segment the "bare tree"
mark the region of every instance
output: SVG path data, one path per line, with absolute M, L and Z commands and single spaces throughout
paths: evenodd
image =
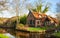
M 56 16 L 59 21 L 59 26 L 60 24 L 60 2 L 59 2 L 55 5 L 57 5 L 56 8 L 57 6 L 56 10 L 56 14 L 57 12 Z
M 57 14 L 56 15 L 59 20 L 60 20 L 60 3 L 59 2 L 56 4 L 57 6 L 56 10 Z
M 0 14 L 2 14 L 2 19 L 3 17 L 3 12 L 1 11 L 8 10 L 7 1 L 8 0 L 3 0 L 1 1 L 0 2 Z
M 17 25 L 19 23 L 18 20 L 19 22 L 18 18 L 19 14 L 19 0 L 15 0 L 16 6 L 16 10 L 15 8 L 16 12 L 17 20 Z
M 57 13 L 56 15 L 59 20 L 60 20 L 60 13 Z
M 0 1 L 0 11 L 7 10 L 8 10 L 7 2 L 8 3 L 6 0 L 4 1 Z

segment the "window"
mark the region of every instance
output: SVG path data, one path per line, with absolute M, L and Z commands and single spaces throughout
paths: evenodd
M 46 22 L 44 22 L 44 26 L 46 26 Z
M 30 24 L 32 24 L 32 20 L 30 20 Z
M 39 21 L 37 21 L 37 24 L 39 24 Z
M 33 24 L 35 24 L 35 20 L 33 20 Z
M 35 24 L 35 20 L 30 20 L 30 24 Z
M 46 20 L 44 23 L 45 26 L 49 24 L 48 23 Z

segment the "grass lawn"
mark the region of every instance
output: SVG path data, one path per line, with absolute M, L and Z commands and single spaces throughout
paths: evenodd
M 28 31 L 37 31 L 40 32 L 40 31 L 46 31 L 47 29 L 55 28 L 53 26 L 44 26 L 44 27 L 28 27 L 28 28 L 24 27 L 24 25 L 23 24 L 19 24 L 19 26 L 18 26 L 18 30 L 19 28 L 22 28 L 22 31 L 24 29 Z M 24 28 L 23 27 L 24 27 Z M 25 28 L 26 28 L 26 29 Z
M 28 31 L 39 31 L 43 30 L 42 31 L 47 29 L 45 27 L 39 28 L 41 27 L 36 28 L 34 27 L 30 27 L 29 26 Z
M 0 34 L 0 38 L 8 38 L 10 37 L 3 35 L 5 34 Z
M 60 37 L 60 32 L 56 32 L 58 33 L 54 33 L 54 36 Z
M 47 31 L 45 30 L 50 29 L 55 28 L 51 26 L 52 27 L 48 27 L 44 26 L 46 27 L 36 27 L 38 28 L 32 27 L 28 27 L 28 31 L 45 31 L 43 30 Z

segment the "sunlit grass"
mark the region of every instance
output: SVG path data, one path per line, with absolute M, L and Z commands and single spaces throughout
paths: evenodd
M 35 27 L 37 28 L 33 27 L 29 27 L 28 30 L 31 31 L 38 31 L 50 29 L 55 28 L 52 26 L 45 26 L 43 27 Z
M 60 32 L 56 32 L 58 33 L 54 33 L 54 36 L 60 37 Z
M 46 30 L 46 28 L 45 27 L 39 28 L 41 27 L 36 28 L 34 27 L 30 27 L 29 26 L 28 31 L 37 31 Z
M 0 34 L 0 38 L 8 38 L 10 37 L 3 35 L 5 34 Z

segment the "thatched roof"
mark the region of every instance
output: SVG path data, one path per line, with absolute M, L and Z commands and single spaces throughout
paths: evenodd
M 43 13 L 33 12 L 32 11 L 33 16 L 37 19 L 42 19 L 43 22 L 46 18 L 48 19 L 52 22 L 56 23 L 57 25 L 59 23 L 58 19 L 54 18 Z

